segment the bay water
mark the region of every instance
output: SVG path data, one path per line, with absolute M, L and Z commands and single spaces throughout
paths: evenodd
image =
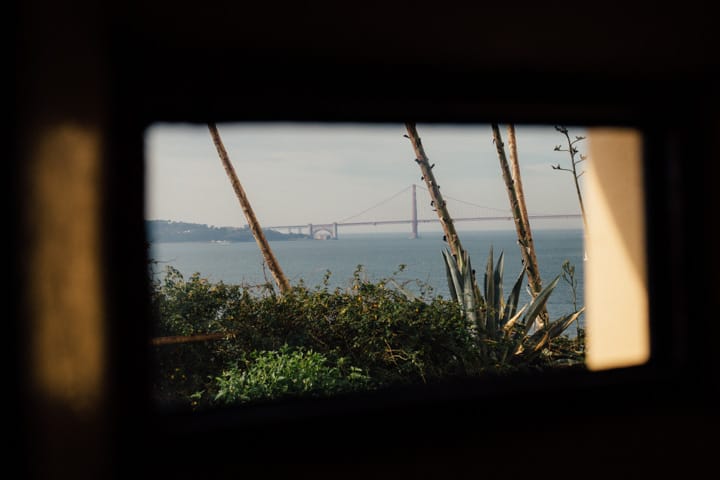
M 326 272 L 330 272 L 328 288 L 348 288 L 352 285 L 353 273 L 362 265 L 362 277 L 372 281 L 391 277 L 414 293 L 420 293 L 420 284 L 432 287 L 432 295 L 441 295 L 448 299 L 448 285 L 441 251 L 448 246 L 442 239 L 442 234 L 436 232 L 422 233 L 419 239 L 409 239 L 407 233 L 345 233 L 341 231 L 338 240 L 291 240 L 271 242 L 271 247 L 281 267 L 293 285 L 301 281 L 308 287 L 321 286 Z M 272 279 L 270 272 L 263 268 L 263 259 L 255 242 L 222 243 L 200 242 L 154 243 L 150 245 L 150 258 L 155 261 L 154 267 L 155 277 L 162 278 L 166 264 L 174 267 L 186 277 L 196 272 L 210 281 L 231 284 L 258 285 Z M 545 286 L 562 273 L 562 262 L 569 261 L 575 268 L 577 306 L 584 306 L 584 248 L 582 229 L 548 229 L 533 231 L 541 277 Z M 504 290 L 506 298 L 522 267 L 517 239 L 514 230 L 460 231 L 463 247 L 468 251 L 478 282 L 481 287 L 489 251 L 492 245 L 495 261 L 504 251 Z M 562 278 L 547 303 L 551 319 L 574 311 L 572 288 Z M 530 301 L 525 287 L 521 295 L 521 304 Z M 566 334 L 574 335 L 576 329 L 572 326 Z M 405 269 L 397 273 L 402 264 Z

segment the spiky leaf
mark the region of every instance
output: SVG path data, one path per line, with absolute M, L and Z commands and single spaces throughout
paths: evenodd
M 557 285 L 560 279 L 560 275 L 558 275 L 549 285 L 542 290 L 532 302 L 524 318 L 523 324 L 525 325 L 524 330 L 525 335 L 529 331 L 547 302 L 551 293 Z
M 484 297 L 487 303 L 486 308 L 486 326 L 489 331 L 494 332 L 496 328 L 496 306 L 494 302 L 496 285 L 495 284 L 495 278 L 493 266 L 493 249 L 491 245 L 490 249 L 484 279 L 485 288 Z
M 503 330 L 506 336 L 508 336 L 518 319 L 522 316 L 523 312 L 527 309 L 528 305 L 527 304 L 520 308 L 520 309 L 516 314 L 507 321 L 503 327 Z
M 462 297 L 464 289 L 464 281 L 461 267 L 460 262 L 448 249 L 444 252 L 446 259 L 447 263 L 450 267 L 451 277 L 454 287 L 456 294 L 456 299 L 462 306 Z
M 477 303 L 473 286 L 472 277 L 472 271 L 469 257 L 467 253 L 463 252 L 464 261 L 463 276 L 463 306 L 467 321 L 476 327 L 478 326 L 477 317 Z
M 449 251 L 443 249 L 442 253 L 444 262 L 446 269 L 446 276 L 451 299 L 454 301 L 459 301 L 459 292 L 461 288 L 459 281 L 459 274 L 456 263 Z
M 548 327 L 539 331 L 534 334 L 527 340 L 526 344 L 531 352 L 536 352 L 543 348 L 553 339 L 561 335 L 584 311 L 586 307 L 582 307 L 580 310 L 564 316 L 551 322 Z
M 550 339 L 556 338 L 560 335 L 574 322 L 578 319 L 580 315 L 584 312 L 586 307 L 584 306 L 577 311 L 563 317 L 555 321 L 550 324 L 548 329 L 550 334 Z
M 504 311 L 503 316 L 503 323 L 507 324 L 508 320 L 516 315 L 520 292 L 522 287 L 522 281 L 524 277 L 525 271 L 524 265 L 515 283 L 507 300 Z
M 492 302 L 495 308 L 495 312 L 496 318 L 500 317 L 502 313 L 504 305 L 503 304 L 503 286 L 504 264 L 504 252 L 501 251 L 494 274 L 494 282 L 495 288 L 494 295 Z

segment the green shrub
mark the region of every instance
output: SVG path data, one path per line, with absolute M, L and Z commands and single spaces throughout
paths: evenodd
M 553 346 L 519 364 L 508 365 L 498 360 L 503 355 L 488 355 L 487 349 L 508 348 L 500 338 L 495 342 L 478 342 L 477 332 L 470 329 L 461 303 L 440 297 L 414 296 L 391 279 L 370 282 L 363 279 L 359 268 L 346 289 L 329 290 L 326 284 L 310 289 L 301 284 L 281 296 L 273 294 L 271 289 L 255 288 L 209 282 L 195 273 L 186 280 L 177 270 L 168 269 L 164 281 L 154 283 L 152 298 L 157 317 L 156 335 L 189 335 L 211 333 L 226 334 L 223 340 L 154 346 L 157 367 L 154 380 L 154 393 L 157 400 L 165 405 L 204 407 L 212 404 L 215 397 L 224 403 L 229 397 L 230 385 L 242 377 L 243 390 L 249 399 L 256 394 L 266 399 L 262 382 L 257 381 L 267 361 L 274 358 L 277 364 L 291 360 L 295 366 L 336 368 L 346 381 L 351 373 L 347 364 L 359 368 L 367 378 L 364 384 L 367 388 L 436 381 L 453 377 L 473 376 L 520 367 L 546 366 L 560 356 L 552 356 Z M 331 394 L 337 386 L 348 387 L 337 379 L 338 384 L 312 383 Z M 562 358 L 579 357 L 573 348 L 564 348 Z M 275 395 L 282 385 L 276 385 L 267 394 Z M 300 379 L 306 374 L 297 370 Z M 284 352 L 281 360 L 276 352 Z
M 172 267 L 167 267 L 163 281 L 154 283 L 151 297 L 154 309 L 159 320 L 155 326 L 157 336 L 188 335 L 224 332 L 233 323 L 238 309 L 251 300 L 249 290 L 238 285 L 227 285 L 222 282 L 212 283 L 195 272 L 186 281 L 181 273 Z
M 218 391 L 214 400 L 227 404 L 231 403 L 270 400 L 286 397 L 309 396 L 325 396 L 369 387 L 369 377 L 356 367 L 348 366 L 345 358 L 340 358 L 335 365 L 331 365 L 328 359 L 320 353 L 300 348 L 291 348 L 286 345 L 277 351 L 269 351 L 253 352 L 243 366 L 235 366 L 223 372 L 216 380 Z

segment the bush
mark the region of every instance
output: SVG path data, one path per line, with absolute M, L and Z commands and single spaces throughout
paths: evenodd
M 156 335 L 226 334 L 223 340 L 155 346 L 157 370 L 154 381 L 154 392 L 157 400 L 167 406 L 210 406 L 216 397 L 223 402 L 230 401 L 232 390 L 241 402 L 282 394 L 284 389 L 293 394 L 302 394 L 291 378 L 312 379 L 313 395 L 357 386 L 349 384 L 350 364 L 363 372 L 365 388 L 379 388 L 391 385 L 435 382 L 441 379 L 479 375 L 488 372 L 507 371 L 508 366 L 495 361 L 481 351 L 458 303 L 438 297 L 416 298 L 388 279 L 372 283 L 362 279 L 359 268 L 347 289 L 329 290 L 326 285 L 310 289 L 301 284 L 282 296 L 277 296 L 269 289 L 211 283 L 195 274 L 186 280 L 178 271 L 170 268 L 162 282 L 154 283 L 152 298 L 158 321 Z M 269 367 L 280 368 L 295 368 L 296 376 L 286 376 L 284 382 L 263 384 L 260 380 Z M 547 366 L 549 359 L 559 358 L 549 351 L 520 366 Z M 334 379 L 334 383 L 324 383 L 324 379 Z M 310 370 L 303 373 L 300 365 Z
M 243 368 L 236 366 L 224 371 L 216 380 L 218 391 L 214 399 L 227 404 L 231 403 L 270 400 L 286 397 L 309 396 L 322 396 L 352 391 L 367 387 L 370 379 L 358 367 L 346 366 L 346 359 L 340 358 L 335 366 L 330 365 L 328 359 L 320 353 L 300 348 L 293 349 L 285 345 L 278 351 L 253 352 Z

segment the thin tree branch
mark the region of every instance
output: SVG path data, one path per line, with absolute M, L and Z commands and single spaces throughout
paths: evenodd
M 512 171 L 512 176 L 513 184 L 516 190 L 519 205 L 522 216 L 522 221 L 531 243 L 532 243 L 532 237 L 526 205 L 519 163 L 519 159 L 517 151 L 517 144 L 514 125 L 510 123 L 507 128 L 508 138 L 508 142 L 510 157 L 510 163 Z M 534 246 L 530 246 L 533 250 L 534 253 Z
M 219 333 L 199 334 L 184 336 L 174 336 L 156 337 L 151 339 L 151 345 L 158 346 L 180 344 L 221 340 L 227 340 L 232 338 L 237 334 L 234 332 L 228 332 L 226 333 Z
M 579 160 L 575 158 L 579 152 L 573 145 L 578 142 L 585 139 L 585 137 L 579 136 L 575 136 L 575 140 L 571 140 L 568 129 L 562 126 L 555 126 L 555 129 L 566 137 L 568 149 L 564 149 L 559 145 L 554 148 L 555 151 L 564 151 L 570 153 L 571 165 L 571 169 L 562 168 L 559 164 L 556 166 L 552 166 L 553 169 L 558 170 L 568 171 L 572 173 L 577 195 L 585 232 L 587 232 L 588 228 L 582 195 L 579 183 L 579 179 L 583 172 L 579 174 L 577 172 L 577 165 L 586 160 L 587 157 L 583 155 L 579 155 Z
M 250 203 L 233 167 L 223 144 L 216 126 L 214 123 L 209 123 L 208 126 L 214 143 L 218 152 L 219 156 L 242 208 L 244 214 L 248 222 L 248 225 L 256 241 L 276 283 L 282 293 L 288 292 L 291 288 L 290 284 L 283 272 L 273 253 L 261 227 L 253 211 Z
M 526 223 L 523 219 L 523 208 L 518 194 L 519 172 L 519 166 L 516 179 L 514 181 L 508 162 L 498 124 L 491 124 L 494 142 L 497 152 L 510 203 L 511 209 L 515 223 L 522 258 L 527 272 L 529 285 L 532 296 L 536 297 L 542 290 L 542 283 L 533 244 L 532 236 Z M 544 307 L 537 320 L 540 328 L 548 324 L 549 315 Z M 512 132 L 513 142 L 515 144 L 513 128 Z M 511 146 L 511 156 L 513 148 Z
M 460 264 L 462 261 L 462 254 L 463 250 L 452 219 L 446 206 L 446 203 L 440 192 L 440 188 L 435 179 L 433 171 L 434 164 L 430 165 L 429 159 L 425 152 L 415 124 L 409 122 L 405 124 L 408 134 L 404 136 L 410 140 L 412 144 L 416 158 L 415 161 L 419 166 L 422 173 L 422 177 L 426 184 L 431 197 L 431 206 L 435 207 L 438 216 L 451 252 Z

